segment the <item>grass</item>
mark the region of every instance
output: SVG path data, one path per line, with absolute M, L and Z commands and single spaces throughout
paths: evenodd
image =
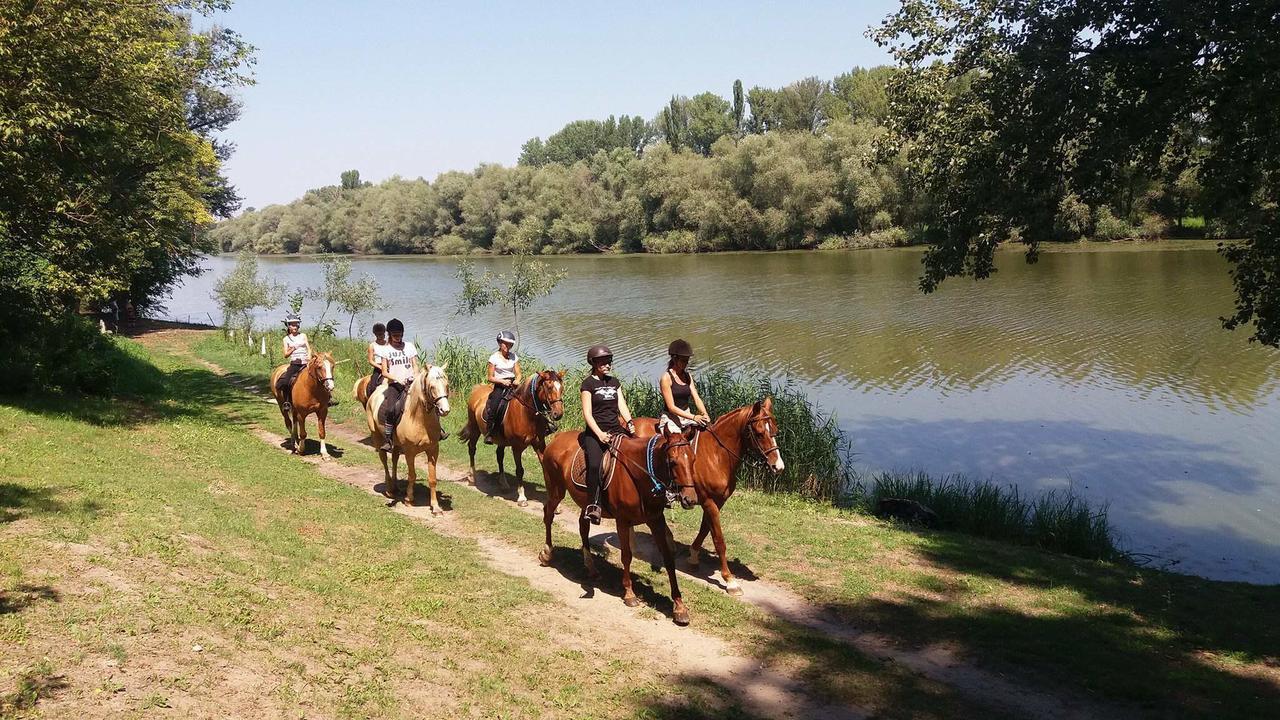
M 1259 717 L 1269 715 L 1280 700 L 1280 629 L 1266 619 L 1280 603 L 1280 588 L 1219 582 L 1134 567 L 1126 563 L 1088 560 L 950 531 L 917 531 L 876 519 L 861 510 L 812 501 L 792 493 L 766 493 L 743 488 L 732 499 L 723 515 L 731 565 L 737 575 L 779 582 L 855 626 L 880 633 L 906 646 L 945 645 L 1022 683 L 1066 686 L 1093 699 L 1126 704 L 1133 712 L 1172 717 Z M 838 642 L 777 620 L 721 594 L 684 584 L 697 628 L 731 638 L 738 646 L 772 662 L 792 663 L 806 679 L 834 695 L 881 709 L 903 701 L 896 713 L 969 715 L 956 698 L 935 686 L 917 687 Z M 540 525 L 524 513 L 471 492 L 454 492 L 454 511 L 470 528 L 535 551 L 541 542 Z M 266 370 L 212 334 L 197 345 L 198 353 L 233 371 L 260 378 Z M 690 540 L 700 519 L 696 511 L 667 513 L 679 541 Z M 466 466 L 465 446 L 453 441 L 443 444 L 444 461 L 459 469 Z M 577 539 L 557 532 L 557 548 L 570 565 Z M 641 583 L 665 595 L 664 579 L 642 568 Z M 279 423 L 274 406 L 258 403 L 256 412 L 263 423 Z M 369 453 L 349 453 L 341 462 L 376 463 Z M 486 449 L 477 456 L 482 470 L 494 470 L 493 455 Z M 527 482 L 540 483 L 539 467 L 530 457 Z M 455 431 L 465 419 L 455 411 L 445 421 Z M 450 372 L 455 394 L 470 388 Z M 337 408 L 355 417 L 351 402 Z
M 648 716 L 673 705 L 696 717 L 735 711 L 723 688 L 708 688 L 672 699 L 658 662 L 628 656 L 628 672 L 600 672 L 594 659 L 575 666 L 561 659 L 576 643 L 561 626 L 543 620 L 563 612 L 551 599 L 519 580 L 491 571 L 474 543 L 449 538 L 392 513 L 364 493 L 332 481 L 254 438 L 244 420 L 261 405 L 189 361 L 146 351 L 126 340 L 115 346 L 148 368 L 150 379 L 136 378 L 140 394 L 110 398 L 4 398 L 0 406 L 0 674 L 0 717 L 46 716 L 143 717 L 162 709 L 183 715 L 371 717 L 432 716 L 573 717 Z

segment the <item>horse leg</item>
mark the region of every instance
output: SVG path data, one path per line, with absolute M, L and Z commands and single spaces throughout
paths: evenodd
M 409 506 L 413 506 L 414 502 L 416 475 L 416 455 L 405 452 L 405 457 L 407 468 L 407 475 L 405 496 L 404 503 Z
M 327 450 L 326 439 L 326 429 L 327 409 L 323 408 L 317 414 L 317 423 L 320 447 L 320 452 L 323 459 L 331 459 Z
M 633 590 L 632 580 L 630 569 L 633 553 L 632 545 L 634 537 L 634 527 L 619 519 L 616 524 L 621 548 L 622 570 L 623 601 L 626 606 L 631 607 L 639 606 L 640 602 Z
M 398 465 L 400 454 L 399 448 L 393 445 L 393 449 L 391 455 L 391 477 L 389 483 L 393 498 L 396 492 L 396 487 L 398 483 Z
M 507 486 L 505 471 L 505 446 L 498 444 L 495 450 L 496 460 L 498 468 L 499 480 L 504 487 Z
M 305 451 L 306 432 L 305 427 L 306 419 L 305 415 L 299 415 L 295 409 L 294 427 L 297 429 L 297 438 L 295 444 L 295 453 L 300 456 L 304 455 Z
M 539 559 L 542 565 L 547 566 L 551 565 L 552 551 L 552 524 L 559 504 L 563 498 L 565 489 L 559 482 L 548 477 L 546 481 L 547 491 L 547 498 L 544 508 L 545 544 L 539 555 Z
M 579 519 L 579 526 L 583 559 L 589 578 L 594 579 L 599 578 L 599 573 L 596 568 L 594 563 L 594 559 L 590 551 L 588 542 L 590 530 L 590 523 L 584 514 Z
M 670 582 L 673 605 L 672 617 L 675 624 L 683 626 L 689 624 L 689 613 L 683 601 L 678 585 L 675 568 L 674 550 L 669 540 L 668 529 L 664 515 L 660 513 L 648 523 L 651 532 L 660 549 Z
M 707 504 L 704 510 L 704 522 L 709 519 L 713 542 L 720 560 L 722 577 L 725 583 L 726 590 L 730 595 L 739 596 L 743 592 L 737 580 L 733 576 L 728 566 L 726 547 L 720 520 L 720 508 L 716 503 L 712 502 Z
M 518 495 L 516 504 L 520 507 L 524 507 L 528 506 L 523 479 L 524 475 L 524 470 L 522 462 L 522 456 L 523 448 L 517 449 L 513 447 L 513 453 L 516 472 L 516 484 Z
M 470 472 L 468 478 L 468 485 L 474 485 L 476 481 L 476 464 L 475 460 L 477 444 L 479 439 L 479 428 L 473 424 L 469 424 L 467 436 L 468 438 L 468 447 L 470 467 Z
M 384 488 L 382 492 L 384 497 L 394 500 L 394 483 L 388 461 L 388 454 L 380 449 L 378 452 L 384 471 Z
M 707 509 L 710 506 L 715 506 L 712 500 L 708 499 L 703 502 L 703 513 L 700 528 L 695 538 L 690 545 L 689 552 L 689 566 L 696 567 L 699 565 L 703 542 L 711 530 L 709 515 L 711 511 Z
M 440 506 L 437 495 L 437 472 L 438 448 L 426 450 L 428 463 L 427 468 L 430 493 L 430 502 L 431 510 L 433 515 L 440 515 L 444 513 Z

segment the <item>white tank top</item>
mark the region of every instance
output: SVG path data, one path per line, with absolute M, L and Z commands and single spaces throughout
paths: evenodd
M 518 357 L 514 352 L 510 353 L 510 358 L 504 358 L 500 351 L 496 351 L 489 357 L 489 362 L 495 366 L 494 377 L 501 379 L 514 379 L 516 375 L 514 368 L 518 361 Z
M 295 362 L 306 363 L 309 359 L 307 347 L 307 337 L 303 332 L 295 336 L 285 335 L 284 340 L 285 346 L 291 350 L 289 357 L 291 362 Z

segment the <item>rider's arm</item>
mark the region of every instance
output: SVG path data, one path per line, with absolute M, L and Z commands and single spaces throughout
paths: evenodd
M 696 385 L 691 375 L 689 385 L 691 393 L 695 406 L 698 410 L 700 417 L 692 418 L 696 420 L 701 419 L 709 422 L 709 414 L 697 390 Z
M 619 384 L 618 391 L 618 399 L 619 413 L 625 427 L 629 430 L 633 430 L 632 421 L 633 420 L 631 412 L 627 403 L 621 386 Z
M 493 362 L 489 362 L 487 366 L 487 379 L 492 384 L 498 384 L 501 382 L 496 376 L 496 367 Z
M 601 430 L 593 418 L 592 407 L 592 396 L 591 392 L 585 390 L 581 392 L 581 404 L 585 422 L 589 430 L 600 440 L 607 443 L 608 439 L 608 435 Z
M 416 354 L 411 360 L 411 367 L 415 378 L 420 366 L 419 359 Z
M 287 343 L 287 339 L 288 335 L 286 335 L 282 340 L 283 355 L 285 359 L 289 359 L 292 353 L 291 349 Z
M 374 347 L 374 343 L 370 342 L 367 348 L 367 359 L 370 366 L 377 368 L 381 368 L 381 363 L 375 360 Z
M 512 382 L 513 385 L 517 386 L 521 384 L 523 378 L 523 374 L 518 359 L 514 366 L 515 377 Z

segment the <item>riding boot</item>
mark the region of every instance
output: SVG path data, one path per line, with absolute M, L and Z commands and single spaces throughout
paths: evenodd
M 394 449 L 392 443 L 394 431 L 394 425 L 389 422 L 384 422 L 383 424 L 384 440 L 384 444 L 378 449 L 383 452 L 390 452 Z
M 602 516 L 601 501 L 601 484 L 598 480 L 589 490 L 592 499 L 590 503 L 584 510 L 585 517 L 593 524 L 597 525 L 601 523 Z

